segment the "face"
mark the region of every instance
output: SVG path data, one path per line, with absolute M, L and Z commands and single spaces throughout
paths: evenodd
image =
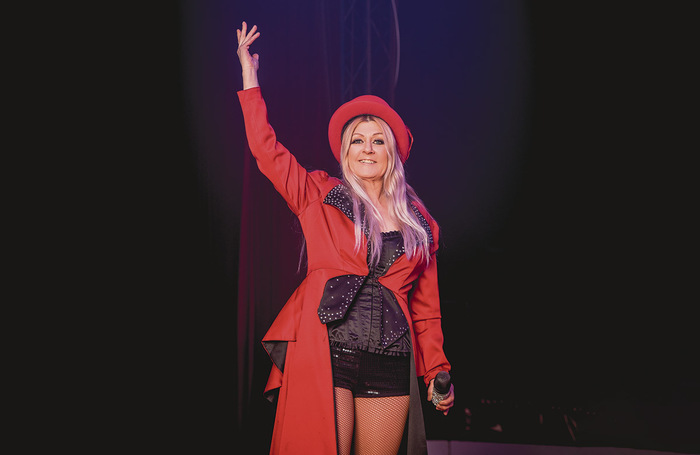
M 358 125 L 353 134 L 347 156 L 349 170 L 362 180 L 372 181 L 381 180 L 386 172 L 388 164 L 388 153 L 386 148 L 384 135 L 380 126 L 374 121 L 362 122 Z

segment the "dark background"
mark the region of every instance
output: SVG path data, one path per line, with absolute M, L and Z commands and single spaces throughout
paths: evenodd
M 694 309 L 697 305 L 691 223 L 696 204 L 691 195 L 691 158 L 697 153 L 695 83 L 690 73 L 698 42 L 687 3 L 675 2 L 655 7 L 629 2 L 433 2 L 429 6 L 398 1 L 402 62 L 393 101 L 417 139 L 407 166 L 408 178 L 442 227 L 440 274 L 446 352 L 452 363 L 458 401 L 448 417 L 440 420 L 426 409 L 428 438 L 552 444 L 573 444 L 697 451 L 698 406 Z M 262 34 L 254 49 L 261 54 L 260 80 L 278 136 L 309 167 L 336 171 L 325 140 L 327 119 L 342 99 L 332 17 L 329 2 L 285 2 L 268 0 L 249 4 L 222 1 L 186 2 L 135 8 L 119 5 L 98 14 L 114 31 L 101 47 L 109 55 L 105 82 L 87 92 L 101 106 L 95 112 L 95 146 L 109 161 L 91 166 L 94 180 L 110 180 L 100 204 L 105 209 L 99 269 L 102 327 L 113 328 L 100 355 L 110 367 L 94 381 L 106 384 L 100 398 L 117 422 L 106 425 L 103 443 L 128 444 L 132 436 L 147 437 L 147 447 L 202 453 L 236 452 L 246 442 L 256 446 L 247 453 L 267 453 L 273 408 L 260 396 L 270 367 L 258 339 L 303 274 L 295 274 L 301 242 L 293 217 L 248 159 L 236 92 L 241 84 L 235 52 L 235 30 L 242 20 L 258 24 Z

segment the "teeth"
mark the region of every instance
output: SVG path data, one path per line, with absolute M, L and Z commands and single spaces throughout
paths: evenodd
M 361 163 L 372 164 L 376 163 L 375 162 L 371 160 L 360 160 Z

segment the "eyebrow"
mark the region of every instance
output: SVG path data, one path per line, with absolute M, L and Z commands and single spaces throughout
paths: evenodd
M 375 132 L 377 133 L 373 133 L 372 136 L 382 135 L 383 137 L 383 133 L 381 132 Z M 353 132 L 353 136 L 356 135 L 364 136 L 364 135 L 358 132 Z

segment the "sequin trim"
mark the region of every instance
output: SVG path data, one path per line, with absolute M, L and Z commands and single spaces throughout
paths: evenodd
M 338 184 L 330 190 L 324 199 L 323 203 L 336 207 L 354 223 L 355 219 L 353 211 L 353 203 L 348 189 L 342 184 Z M 411 204 L 411 208 L 418 219 L 421 225 L 427 233 L 430 244 L 433 244 L 433 236 L 430 226 L 428 222 L 415 205 Z M 360 205 L 361 216 L 364 216 L 364 206 Z
M 326 324 L 333 321 L 341 319 L 345 316 L 349 307 L 363 283 L 366 277 L 351 274 L 336 277 L 328 280 L 325 286 L 322 299 L 317 312 L 322 323 Z

